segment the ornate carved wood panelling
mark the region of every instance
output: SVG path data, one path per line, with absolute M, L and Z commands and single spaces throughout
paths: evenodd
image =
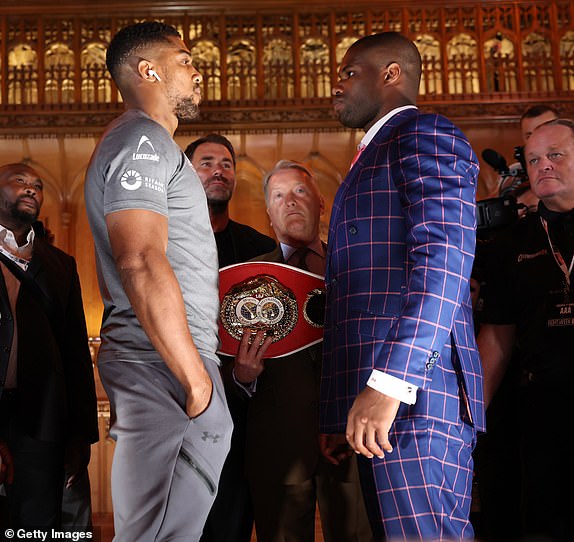
M 281 2 L 270 5 L 255 1 L 251 7 L 234 2 L 197 3 L 173 2 L 121 3 L 103 10 L 88 6 L 83 14 L 68 1 L 59 9 L 45 7 L 32 16 L 23 8 L 44 2 L 25 2 L 19 14 L 16 1 L 0 9 L 0 32 L 2 39 L 0 61 L 0 134 L 10 135 L 17 131 L 45 133 L 96 133 L 122 110 L 121 99 L 105 68 L 105 52 L 111 36 L 120 27 L 145 18 L 156 18 L 175 25 L 191 48 L 203 78 L 204 103 L 199 126 L 240 130 L 264 129 L 271 126 L 276 130 L 308 129 L 310 124 L 321 124 L 322 130 L 339 129 L 330 110 L 330 90 L 337 76 L 337 66 L 349 45 L 361 35 L 393 29 L 405 33 L 417 44 L 424 62 L 419 105 L 437 111 L 447 110 L 452 118 L 500 115 L 499 103 L 504 102 L 504 115 L 518 116 L 526 103 L 550 101 L 571 107 L 574 84 L 574 9 L 572 1 L 479 2 L 463 1 L 456 7 L 441 1 L 413 7 L 412 2 L 394 0 L 376 4 L 358 1 L 351 8 L 338 1 L 328 6 L 321 2 L 301 3 Z

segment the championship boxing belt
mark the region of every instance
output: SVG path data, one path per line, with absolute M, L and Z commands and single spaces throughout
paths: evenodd
M 274 358 L 286 356 L 322 341 L 323 331 L 325 298 L 324 277 L 285 264 L 268 262 L 247 262 L 220 268 L 219 279 L 220 313 L 219 326 L 220 348 L 218 353 L 235 356 L 244 330 L 248 330 L 253 335 L 263 328 L 268 335 L 273 336 L 273 341 L 268 347 L 265 358 Z

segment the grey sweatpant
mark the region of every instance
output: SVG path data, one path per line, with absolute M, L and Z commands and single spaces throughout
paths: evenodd
M 99 374 L 111 404 L 112 420 L 110 434 L 116 441 L 112 470 L 112 496 L 114 515 L 115 542 L 164 542 L 173 540 L 195 542 L 199 540 L 209 511 L 215 498 L 221 470 L 229 449 L 232 426 L 217 362 L 209 359 L 203 360 L 213 382 L 213 395 L 208 409 L 197 418 L 190 419 L 185 412 L 185 394 L 183 388 L 164 363 L 141 363 L 109 361 L 98 365 Z

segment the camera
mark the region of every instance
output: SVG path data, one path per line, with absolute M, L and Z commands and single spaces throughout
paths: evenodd
M 485 149 L 482 153 L 482 157 L 486 163 L 499 173 L 498 186 L 499 197 L 487 199 L 477 202 L 477 233 L 482 236 L 487 235 L 505 226 L 511 225 L 519 219 L 519 209 L 526 208 L 524 204 L 517 202 L 517 198 L 529 189 L 530 185 L 525 165 L 524 146 L 516 146 L 514 150 L 514 157 L 517 161 L 509 166 L 503 156 L 493 149 Z
M 516 196 L 527 190 L 530 186 L 525 165 L 524 147 L 518 146 L 514 148 L 514 156 L 517 162 L 508 166 L 505 158 L 495 150 L 491 149 L 483 149 L 482 156 L 486 163 L 499 173 L 499 195 L 502 196 L 511 193 Z
M 512 224 L 518 220 L 519 216 L 518 210 L 521 206 L 517 202 L 516 198 L 509 194 L 504 195 L 504 196 L 486 199 L 477 202 L 477 234 L 492 232 L 501 228 Z

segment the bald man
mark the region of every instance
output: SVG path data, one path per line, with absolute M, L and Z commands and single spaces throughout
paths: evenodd
M 477 430 L 484 430 L 484 415 L 481 366 L 475 342 L 469 283 L 475 247 L 475 194 L 479 163 L 465 135 L 443 116 L 421 113 L 415 106 L 421 77 L 421 57 L 415 45 L 400 33 L 388 32 L 364 37 L 348 48 L 339 70 L 339 80 L 333 88 L 334 110 L 344 126 L 364 130 L 358 155 L 336 195 L 330 220 L 326 272 L 327 299 L 322 386 L 322 431 L 332 439 L 323 439 L 325 454 L 337 449 L 334 441 L 344 436 L 359 456 L 360 471 L 375 534 L 393 540 L 471 540 L 474 535 L 470 515 L 473 469 L 472 454 Z
M 196 117 L 201 94 L 201 77 L 192 64 L 190 51 L 175 28 L 156 21 L 126 26 L 113 37 L 107 52 L 107 66 L 123 97 L 126 111 L 107 128 L 95 151 L 86 176 L 85 195 L 88 216 L 95 241 L 97 269 L 104 308 L 98 364 L 99 372 L 115 417 L 109 433 L 117 440 L 112 471 L 115 539 L 124 541 L 198 540 L 216 493 L 221 469 L 229 448 L 232 426 L 218 367 L 218 270 L 217 251 L 202 184 L 186 156 L 172 138 L 179 121 Z
M 44 529 L 61 528 L 61 515 L 64 469 L 69 473 L 67 485 L 73 487 L 80 476 L 86 474 L 90 455 L 90 444 L 98 440 L 96 393 L 79 280 L 74 259 L 61 251 L 36 234 L 33 227 L 42 206 L 44 184 L 37 172 L 26 164 L 14 163 L 0 167 L 0 343 L 3 347 L 0 351 L 0 441 L 11 454 L 13 461 L 5 485 L 6 497 L 0 497 L 0 524 L 5 528 Z M 9 458 L 2 453 L 4 462 Z
M 534 129 L 525 146 L 525 156 L 532 189 L 540 201 L 537 211 L 518 221 L 495 239 L 491 257 L 494 264 L 489 266 L 488 284 L 483 321 L 478 338 L 485 378 L 485 399 L 489 402 L 512 363 L 516 363 L 524 375 L 516 402 L 516 417 L 512 420 L 520 435 L 518 460 L 522 477 L 520 501 L 523 539 L 563 541 L 570 540 L 572 533 L 570 512 L 574 503 L 570 487 L 571 446 L 563 438 L 553 438 L 569 424 L 574 401 L 571 393 L 562 393 L 562 385 L 569 380 L 572 364 L 572 345 L 574 341 L 574 290 L 572 286 L 572 270 L 574 263 L 574 120 L 559 118 L 547 121 Z M 543 469 L 540 460 L 540 446 L 533 446 L 531 435 L 540 428 L 547 439 Z

